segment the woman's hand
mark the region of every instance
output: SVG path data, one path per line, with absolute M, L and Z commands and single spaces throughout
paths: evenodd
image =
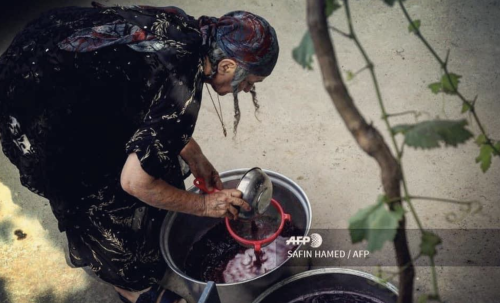
M 192 137 L 190 141 L 181 152 L 181 156 L 188 164 L 191 171 L 195 178 L 200 178 L 204 179 L 206 185 L 208 190 L 211 191 L 215 188 L 222 190 L 223 186 L 222 182 L 218 173 L 213 166 L 204 155 L 201 150 L 199 146 Z
M 247 211 L 252 210 L 248 203 L 241 199 L 242 194 L 239 190 L 233 189 L 220 190 L 221 191 L 210 194 L 206 194 L 204 197 L 205 199 L 203 216 L 220 218 L 221 217 L 226 217 L 231 218 L 237 220 L 239 211 L 236 207 L 241 207 Z
M 188 164 L 189 164 L 190 169 L 193 174 L 195 178 L 200 178 L 204 179 L 206 185 L 209 192 L 211 192 L 214 187 L 222 191 L 223 187 L 222 182 L 218 173 L 213 166 L 203 154 Z

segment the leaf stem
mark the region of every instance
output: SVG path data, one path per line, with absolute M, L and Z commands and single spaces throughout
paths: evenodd
M 353 76 L 354 77 L 365 70 L 370 68 L 371 67 L 367 65 L 365 66 L 354 73 Z
M 410 110 L 408 111 L 407 111 L 396 113 L 387 114 L 386 117 L 388 118 L 392 117 L 401 116 L 405 115 L 412 114 L 416 117 L 417 117 L 421 114 L 418 111 L 414 110 Z
M 382 270 L 384 272 L 391 275 L 383 280 L 391 280 L 398 275 L 404 271 L 410 264 L 411 263 L 408 263 L 406 264 L 400 268 L 397 269 L 399 270 L 395 272 Z M 420 252 L 419 254 L 412 259 L 411 264 L 412 264 L 415 262 L 422 256 Z
M 441 302 L 438 285 L 437 279 L 436 268 L 434 260 L 434 257 L 430 257 L 431 268 L 432 276 L 433 289 L 435 298 L 440 302 Z
M 404 154 L 404 150 L 405 144 L 404 139 L 401 143 L 400 152 L 399 150 L 398 158 L 400 159 L 402 158 Z
M 468 105 L 476 123 L 477 123 L 481 133 L 486 137 L 486 143 L 495 151 L 497 155 L 500 155 L 499 151 L 494 145 L 492 141 L 488 136 L 475 110 L 475 102 L 468 101 L 458 90 L 454 85 L 447 67 L 448 65 L 449 49 L 447 52 L 446 59 L 444 62 L 434 49 L 423 36 L 418 28 L 414 27 L 416 36 L 419 38 L 439 63 L 441 67 L 444 71 L 447 78 L 452 88 L 454 93 L 460 98 L 463 103 Z M 397 0 L 406 18 L 410 24 L 413 24 L 413 20 L 406 9 L 406 8 L 401 0 Z
M 345 31 L 340 30 L 333 26 L 329 26 L 329 28 L 335 32 L 336 32 L 347 38 L 352 39 L 352 36 L 350 34 L 343 32 Z
M 449 65 L 448 64 L 449 57 L 450 53 L 450 49 L 448 49 L 447 52 L 444 63 L 445 66 Z
M 479 201 L 465 201 L 450 199 L 445 198 L 441 198 L 422 196 L 411 196 L 412 199 L 417 200 L 422 200 L 433 201 L 450 203 L 457 204 L 465 205 L 480 204 Z

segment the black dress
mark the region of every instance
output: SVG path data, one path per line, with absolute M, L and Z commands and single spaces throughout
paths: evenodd
M 159 281 L 165 272 L 166 266 L 159 248 L 159 233 L 166 211 L 149 206 L 123 191 L 120 185 L 120 174 L 128 154 L 134 152 L 138 155 L 143 169 L 149 174 L 184 190 L 183 178 L 179 154 L 192 135 L 200 106 L 203 74 L 202 63 L 207 51 L 203 46 L 197 20 L 176 8 L 135 7 L 89 8 L 71 7 L 52 10 L 39 17 L 18 34 L 8 49 L 0 58 L 0 135 L 4 153 L 19 170 L 22 184 L 34 192 L 48 199 L 62 231 L 66 232 L 69 244 L 71 261 L 76 267 L 88 266 L 102 279 L 116 286 L 131 290 L 142 290 Z

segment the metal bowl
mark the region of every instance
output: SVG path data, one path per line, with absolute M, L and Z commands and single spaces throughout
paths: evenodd
M 268 175 L 261 169 L 256 166 L 245 173 L 241 178 L 238 184 L 237 189 L 243 193 L 242 199 L 249 203 L 252 208 L 250 211 L 239 210 L 239 218 L 248 220 L 263 214 L 269 208 L 273 194 L 273 188 L 272 183 Z
M 308 297 L 325 293 L 330 293 L 334 292 L 338 293 L 353 294 L 367 298 L 362 302 L 397 303 L 398 293 L 397 288 L 390 283 L 385 282 L 370 274 L 356 270 L 341 268 L 324 268 L 304 272 L 295 275 L 275 284 L 262 293 L 253 303 L 278 303 L 303 302 Z

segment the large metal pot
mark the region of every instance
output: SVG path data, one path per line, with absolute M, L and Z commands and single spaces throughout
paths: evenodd
M 370 298 L 371 302 L 390 303 L 396 303 L 398 293 L 396 287 L 389 283 L 382 283 L 373 275 L 359 271 L 349 269 L 335 268 L 327 268 L 323 269 L 312 270 L 297 274 L 274 285 L 261 294 L 253 303 L 286 303 L 293 302 L 310 295 L 317 295 L 326 292 L 330 292 L 334 291 L 352 293 Z M 364 300 L 366 303 L 370 300 Z
M 193 244 L 197 241 L 210 229 L 222 221 L 221 219 L 193 216 L 181 213 L 170 212 L 166 217 L 162 227 L 161 238 L 161 247 L 163 255 L 172 272 L 167 274 L 162 284 L 166 287 L 175 291 L 190 303 L 194 303 L 198 301 L 207 283 L 193 279 L 185 274 L 184 266 L 187 255 Z M 250 302 L 271 285 L 275 282 L 307 269 L 304 265 L 294 264 L 295 258 L 289 258 L 282 264 L 273 270 L 253 279 L 237 283 L 229 283 L 217 284 L 217 289 L 222 303 L 240 302 L 245 303 Z M 309 201 L 305 193 L 295 182 L 280 174 L 272 171 L 264 170 L 271 180 L 273 185 L 273 198 L 280 202 L 286 213 L 290 214 L 294 225 L 307 234 L 310 228 L 311 220 L 311 209 Z M 220 176 L 225 188 L 235 188 L 243 175 L 249 169 L 238 169 L 221 173 Z M 192 187 L 189 191 L 199 193 L 198 188 Z

